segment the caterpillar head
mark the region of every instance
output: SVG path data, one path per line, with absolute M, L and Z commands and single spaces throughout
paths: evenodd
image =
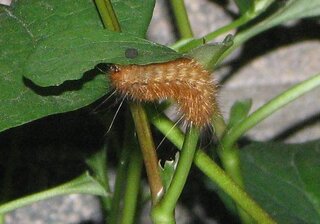
M 96 64 L 95 69 L 96 69 L 104 74 L 107 73 L 115 73 L 120 71 L 119 65 L 118 67 L 116 64 L 110 63 L 101 63 L 97 65 Z

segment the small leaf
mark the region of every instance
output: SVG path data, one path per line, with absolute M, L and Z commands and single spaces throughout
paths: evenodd
M 253 1 L 251 0 L 235 0 L 235 2 L 239 9 L 241 15 L 243 15 L 247 12 L 252 8 Z
M 191 50 L 195 48 L 204 44 L 205 42 L 206 41 L 202 38 L 188 38 L 180 40 L 170 47 L 173 49 L 181 53 L 186 53 Z
M 169 160 L 165 161 L 163 168 L 159 163 L 160 170 L 162 172 L 160 173 L 165 190 L 167 190 L 168 189 L 170 185 L 176 168 L 179 158 L 179 152 L 177 152 L 174 160 Z
M 275 0 L 254 0 L 253 3 L 253 8 L 252 6 L 254 14 L 259 14 L 267 9 Z
M 275 0 L 235 0 L 236 3 L 239 9 L 241 15 L 244 15 L 249 16 L 252 18 L 256 17 L 257 16 L 267 9 Z
M 230 113 L 229 121 L 228 123 L 228 127 L 230 128 L 235 125 L 236 125 L 241 122 L 241 121 L 247 117 L 252 105 L 252 100 L 250 99 L 245 99 L 247 100 L 240 101 L 236 101 L 231 108 Z
M 107 161 L 106 154 L 107 156 L 106 149 L 104 149 L 99 151 L 86 160 L 87 165 L 91 168 L 96 179 L 104 188 L 104 189 L 108 190 L 109 188 L 109 183 L 105 182 L 108 180 L 107 175 L 107 168 L 106 163 Z
M 231 35 L 227 35 L 224 40 L 223 42 L 214 44 L 207 44 L 194 49 L 187 53 L 186 56 L 193 58 L 194 58 L 204 66 L 208 71 L 212 71 L 217 64 L 219 60 L 219 59 L 223 54 L 226 51 L 232 46 L 233 42 L 233 36 Z
M 244 176 L 246 187 L 251 196 L 255 198 L 259 203 L 263 207 L 280 223 L 295 223 L 299 224 L 320 223 L 320 141 L 316 141 L 300 144 L 266 143 L 254 143 L 244 148 L 240 151 L 241 155 L 242 168 Z

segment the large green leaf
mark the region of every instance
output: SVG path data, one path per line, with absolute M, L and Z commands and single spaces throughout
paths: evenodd
M 109 32 L 105 30 L 88 29 L 76 30 L 71 30 L 54 35 L 40 42 L 34 52 L 30 57 L 27 63 L 25 76 L 29 78 L 37 84 L 43 86 L 58 85 L 67 80 L 73 80 L 80 79 L 85 71 L 93 67 L 97 64 L 102 62 L 122 64 L 144 64 L 168 61 L 181 56 L 169 48 L 130 35 L 126 33 Z M 128 57 L 125 52 L 129 49 L 134 49 L 135 53 L 134 57 Z
M 301 144 L 265 143 L 255 143 L 248 146 L 241 150 L 241 158 L 243 171 L 245 179 L 246 187 L 249 192 L 279 223 L 302 224 L 320 223 L 320 141 Z
M 48 115 L 74 110 L 90 104 L 105 94 L 109 91 L 108 83 L 105 75 L 92 76 L 88 73 L 82 74 L 92 69 L 96 62 L 106 59 L 112 59 L 114 53 L 120 62 L 125 58 L 125 54 L 119 57 L 120 51 L 105 52 L 103 56 L 101 51 L 97 50 L 101 45 L 92 43 L 93 33 L 96 29 L 98 38 L 104 35 L 104 39 L 95 41 L 106 41 L 110 33 L 101 34 L 103 28 L 94 4 L 92 0 L 86 0 L 73 2 L 65 0 L 26 0 L 24 1 L 15 1 L 12 7 L 0 7 L 0 90 L 0 131 L 23 124 Z M 71 42 L 72 34 L 82 33 L 87 40 L 74 37 L 74 41 L 83 44 L 78 46 L 72 45 L 73 49 L 64 49 L 72 54 L 68 55 L 67 59 L 62 57 L 60 61 L 56 58 L 55 62 L 60 63 L 59 74 L 55 73 L 51 74 L 55 65 L 44 60 L 50 56 L 59 55 L 52 47 L 50 50 L 40 49 L 50 43 L 63 46 Z M 131 43 L 125 46 L 119 40 L 118 47 L 121 51 L 127 46 L 140 48 L 137 51 L 158 52 L 159 45 L 152 49 L 153 44 L 129 35 L 126 40 Z M 118 15 L 120 21 L 133 25 L 122 30 L 138 29 L 135 22 L 136 18 L 132 18 L 132 10 L 136 10 L 138 1 L 130 1 L 135 3 L 133 8 L 126 7 L 127 15 L 123 12 Z M 67 80 L 73 80 L 84 76 L 83 79 L 71 82 L 67 82 L 60 86 L 45 88 L 40 87 L 24 77 L 27 75 L 25 68 L 32 70 L 32 75 L 38 83 L 49 85 L 56 85 Z M 141 18 L 150 17 L 152 11 L 149 7 L 139 8 L 146 13 L 141 14 Z M 84 45 L 92 45 L 92 51 L 83 52 Z M 35 68 L 30 68 L 31 64 L 36 65 L 44 61 L 39 67 L 43 70 Z M 64 33 L 68 32 L 71 36 L 60 37 Z M 141 27 L 140 33 L 147 28 Z M 151 57 L 145 63 L 153 61 Z M 94 57 L 87 61 L 89 55 Z M 114 49 L 116 45 L 114 41 L 112 46 Z M 121 3 L 116 8 L 121 8 Z M 99 54 L 94 54 L 95 49 Z M 118 60 L 110 60 L 115 62 Z

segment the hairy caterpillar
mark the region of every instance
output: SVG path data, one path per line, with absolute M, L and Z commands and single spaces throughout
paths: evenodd
M 187 122 L 200 128 L 209 124 L 213 115 L 218 112 L 216 100 L 216 94 L 217 88 L 208 71 L 204 69 L 202 65 L 193 59 L 185 58 L 181 58 L 176 60 L 163 63 L 144 65 L 110 65 L 109 70 L 111 82 L 115 89 L 123 95 L 137 101 L 153 101 L 170 98 L 177 102 L 179 106 L 179 112 L 182 118 Z

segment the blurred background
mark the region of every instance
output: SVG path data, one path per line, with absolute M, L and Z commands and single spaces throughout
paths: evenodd
M 114 99 L 108 102 L 97 112 L 92 109 L 101 102 L 92 106 L 64 114 L 47 117 L 23 126 L 8 130 L 0 135 L 0 148 L 2 157 L 0 161 L 2 181 L 1 190 L 5 191 L 10 198 L 14 198 L 59 184 L 71 179 L 80 174 L 87 168 L 84 162 L 85 158 L 102 148 L 105 141 L 111 141 L 121 129 L 121 122 L 126 110 L 125 106 L 121 109 L 110 134 L 105 134 L 111 121 L 105 122 L 104 115 L 116 113 L 117 105 Z M 320 71 L 319 57 L 320 53 L 320 22 L 313 20 L 294 21 L 272 29 L 253 38 L 240 48 L 215 71 L 213 77 L 220 85 L 219 102 L 224 115 L 227 119 L 230 108 L 235 101 L 251 98 L 253 102 L 252 112 L 273 97 L 295 84 Z M 302 142 L 319 138 L 320 134 L 320 89 L 316 89 L 282 109 L 250 131 L 246 137 L 252 141 L 271 141 Z M 43 224 L 42 223 L 99 224 L 104 222 L 98 200 L 95 196 L 81 195 L 69 195 L 35 203 L 34 205 L 19 209 L 6 216 L 6 223 L 10 224 L 23 223 Z M 181 204 L 177 210 L 178 224 L 187 223 L 237 223 L 228 214 L 223 205 L 215 194 L 197 181 L 203 177 L 194 169 L 191 174 L 181 200 Z M 237 13 L 235 5 L 226 0 L 200 0 L 196 1 L 185 0 L 192 28 L 196 37 L 200 37 L 230 22 L 235 18 Z M 178 38 L 173 23 L 169 1 L 158 0 L 148 34 L 149 39 L 162 44 L 169 45 L 174 43 Z M 111 159 L 117 157 L 116 149 L 108 149 L 110 166 L 115 167 Z M 150 223 L 147 207 L 140 223 Z M 221 36 L 215 41 L 221 41 L 225 36 Z M 165 143 L 163 147 L 174 147 Z M 115 176 L 111 171 L 111 182 Z M 204 192 L 195 195 L 191 192 Z M 12 166 L 12 170 L 3 169 Z

